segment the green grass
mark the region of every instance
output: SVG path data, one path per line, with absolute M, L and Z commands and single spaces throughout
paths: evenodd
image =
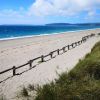
M 93 48 L 91 51 L 91 53 L 89 53 L 85 56 L 83 60 L 79 60 L 79 63 L 68 73 L 66 72 L 61 74 L 58 79 L 55 79 L 55 81 L 48 84 L 42 85 L 44 86 L 39 86 L 35 89 L 36 93 L 36 95 L 35 100 L 100 100 L 100 42 L 98 42 Z

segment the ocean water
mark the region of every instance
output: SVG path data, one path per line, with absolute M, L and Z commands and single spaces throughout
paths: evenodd
M 47 25 L 43 26 L 24 26 L 20 25 L 22 26 L 18 25 L 1 25 L 0 28 L 0 40 L 6 39 L 10 39 L 23 37 L 34 36 L 40 35 L 51 34 L 64 32 L 73 31 L 83 30 L 90 29 L 100 28 L 100 26 L 90 25 L 68 25 L 58 26 L 60 25 L 56 26 L 58 25 L 52 26 L 45 26 Z

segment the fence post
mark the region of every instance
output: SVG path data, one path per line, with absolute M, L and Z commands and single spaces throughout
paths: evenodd
M 86 42 L 87 38 L 86 40 L 86 37 L 84 37 L 82 38 L 83 42 Z
M 32 67 L 32 62 L 34 61 L 30 60 L 29 62 L 30 70 Z
M 13 76 L 17 75 L 16 74 L 16 68 L 17 67 L 13 66 Z
M 80 41 L 78 41 L 79 46 L 80 45 Z
M 50 56 L 52 60 L 53 57 L 53 52 L 50 52 Z
M 75 44 L 74 42 L 76 48 L 77 44 L 75 41 Z
M 70 47 L 69 45 L 67 46 L 68 48 L 69 51 L 69 47 Z
M 82 43 L 83 43 L 82 39 L 81 42 Z
M 73 42 L 71 45 L 73 49 Z
M 84 38 L 82 37 L 83 44 L 85 42 Z
M 61 54 L 59 52 L 59 48 L 57 51 L 58 55 Z
M 44 56 L 42 54 L 41 58 L 41 62 L 44 62 Z
M 63 52 L 67 52 L 65 50 L 65 47 L 63 47 Z
M 84 38 L 84 42 L 86 42 L 86 40 L 88 39 Z

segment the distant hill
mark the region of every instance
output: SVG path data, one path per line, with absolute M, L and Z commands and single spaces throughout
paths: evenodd
M 51 23 L 43 25 L 38 25 L 32 24 L 34 25 L 30 24 L 6 24 L 0 25 L 1 26 L 79 26 L 77 25 L 81 26 L 79 25 L 84 26 L 90 26 L 88 25 L 93 26 L 100 26 L 100 23 L 73 23 L 75 24 L 69 23 Z
M 64 26 L 68 25 L 66 26 L 73 25 L 77 25 L 88 26 L 86 25 L 90 26 L 88 25 L 92 26 L 90 25 L 95 26 L 96 26 L 100 25 L 100 23 L 78 23 L 74 24 L 68 23 L 49 23 L 51 24 L 46 24 L 46 26 Z
M 69 23 L 51 23 L 49 24 L 45 24 L 48 26 L 59 26 L 57 25 L 62 26 L 65 25 L 63 26 L 68 25 L 73 25 Z

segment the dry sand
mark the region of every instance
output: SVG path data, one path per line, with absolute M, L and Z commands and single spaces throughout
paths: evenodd
M 100 32 L 100 29 L 95 29 L 93 30 L 89 30 L 73 32 L 65 33 L 61 34 L 57 34 L 46 36 L 40 36 L 27 38 L 11 40 L 0 41 L 0 71 L 2 71 L 15 65 L 16 67 L 25 63 L 31 59 L 32 59 L 41 55 L 45 55 L 54 50 L 62 48 L 62 47 L 72 43 L 73 42 L 77 42 L 75 41 L 81 40 L 82 37 L 88 35 L 92 33 L 94 33 L 96 34 Z M 57 76 L 56 72 L 61 73 L 65 71 L 68 71 L 72 69 L 78 61 L 80 59 L 84 57 L 85 55 L 86 54 L 91 51 L 91 49 L 96 42 L 100 40 L 100 38 L 98 35 L 87 40 L 88 41 L 75 48 L 70 50 L 67 52 L 61 55 L 60 55 L 53 59 L 46 62 L 40 64 L 31 70 L 22 74 L 9 79 L 4 82 L 0 83 L 0 94 L 1 94 L 5 95 L 8 99 L 6 100 L 10 100 L 15 96 L 16 92 L 20 90 L 22 85 L 26 86 L 29 84 L 39 84 L 41 85 L 51 81 L 58 77 Z M 8 75 L 10 73 L 6 74 L 0 75 L 0 81 Z M 29 68 L 28 66 L 25 67 Z M 21 70 L 22 69 L 18 70 L 21 71 Z M 11 72 L 10 74 L 12 74 Z

